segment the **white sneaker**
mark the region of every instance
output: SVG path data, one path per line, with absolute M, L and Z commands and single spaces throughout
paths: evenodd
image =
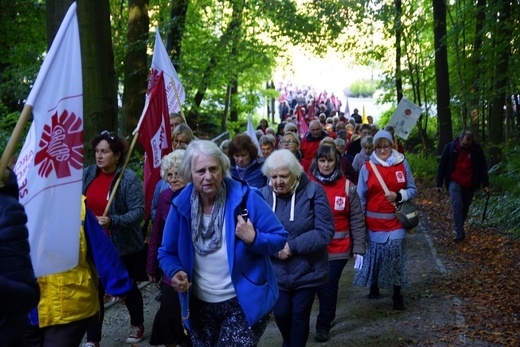
M 90 341 L 82 345 L 82 347 L 99 347 L 99 343 L 97 342 L 92 342 Z

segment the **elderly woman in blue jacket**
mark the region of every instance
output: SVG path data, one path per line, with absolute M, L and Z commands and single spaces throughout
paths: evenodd
M 283 249 L 273 255 L 272 259 L 280 292 L 280 296 L 273 310 L 276 322 L 284 341 L 283 347 L 304 347 L 309 336 L 310 315 L 314 299 L 318 288 L 328 283 L 329 267 L 328 253 L 327 248 L 335 232 L 334 221 L 328 199 L 323 188 L 311 180 L 304 172 L 296 157 L 288 149 L 282 149 L 275 152 L 268 157 L 261 171 L 269 178 L 269 184 L 263 191 L 268 203 L 289 234 Z
M 190 330 L 193 346 L 256 346 L 268 323 L 268 317 L 278 297 L 278 288 L 269 255 L 277 252 L 284 247 L 287 233 L 257 190 L 240 181 L 229 178 L 229 159 L 212 141 L 195 140 L 187 148 L 178 172 L 188 185 L 173 201 L 164 229 L 163 240 L 158 257 L 161 269 L 171 279 L 172 285 L 179 295 L 185 328 Z

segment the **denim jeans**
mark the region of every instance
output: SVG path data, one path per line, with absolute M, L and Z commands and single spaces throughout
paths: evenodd
M 348 259 L 329 260 L 330 269 L 329 276 L 329 282 L 326 284 L 318 288 L 317 292 L 317 296 L 319 300 L 319 312 L 316 323 L 316 331 L 323 330 L 328 332 L 331 328 L 331 324 L 336 315 L 336 310 L 339 281 L 343 270 L 347 263 Z
M 312 287 L 288 291 L 280 290 L 279 298 L 274 307 L 273 312 L 275 320 L 283 338 L 283 347 L 305 347 L 308 338 L 310 327 L 310 315 L 317 287 Z
M 459 185 L 458 183 L 451 181 L 449 187 L 449 192 L 452 204 L 453 222 L 454 220 L 455 230 L 457 237 L 465 237 L 464 227 L 464 223 L 467 217 L 474 193 L 473 188 L 466 188 Z

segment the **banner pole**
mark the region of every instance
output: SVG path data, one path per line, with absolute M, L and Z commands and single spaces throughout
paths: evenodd
M 0 187 L 3 187 L 7 182 L 3 182 L 4 176 L 4 172 L 14 152 L 15 147 L 19 140 L 23 131 L 24 126 L 27 124 L 29 118 L 32 113 L 33 107 L 26 104 L 23 109 L 18 120 L 16 125 L 6 146 L 1 158 L 0 163 Z
M 107 216 L 108 212 L 109 209 L 114 199 L 121 180 L 124 173 L 124 171 L 128 165 L 129 161 L 137 140 L 139 136 L 139 132 L 137 131 L 134 136 L 132 141 L 127 155 L 119 176 L 117 179 L 113 189 L 110 195 L 110 197 L 106 207 L 104 211 L 103 216 Z
M 171 82 L 174 89 L 176 99 L 179 105 L 180 112 L 184 120 L 186 121 L 186 118 L 183 112 L 183 111 L 180 99 L 176 86 L 175 81 L 173 77 L 171 77 Z

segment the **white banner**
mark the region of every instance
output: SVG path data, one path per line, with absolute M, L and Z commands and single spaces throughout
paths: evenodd
M 395 130 L 395 135 L 405 140 L 407 139 L 412 129 L 415 125 L 418 119 L 423 111 L 422 108 L 403 97 L 399 103 L 398 106 L 388 124 L 389 126 L 393 126 Z
M 168 55 L 159 33 L 158 28 L 156 31 L 156 37 L 151 68 L 152 69 L 151 74 L 157 74 L 162 71 L 164 72 L 164 78 L 168 104 L 168 109 L 170 114 L 175 112 L 180 113 L 181 107 L 177 99 L 174 88 L 174 83 L 181 105 L 185 100 L 185 90 Z
M 64 271 L 77 266 L 79 253 L 79 232 L 81 224 L 81 207 L 83 156 L 83 96 L 79 31 L 76 13 L 76 3 L 72 3 L 60 27 L 45 59 L 26 103 L 33 107 L 34 119 L 15 167 L 20 191 L 20 201 L 24 206 L 28 219 L 29 241 L 31 249 L 31 257 L 36 277 Z
M 256 145 L 258 153 L 258 157 L 263 157 L 263 153 L 262 153 L 258 139 L 256 135 L 256 131 L 252 123 L 251 117 L 252 116 L 248 115 L 248 119 L 247 126 L 246 134 L 250 137 L 254 144 Z

